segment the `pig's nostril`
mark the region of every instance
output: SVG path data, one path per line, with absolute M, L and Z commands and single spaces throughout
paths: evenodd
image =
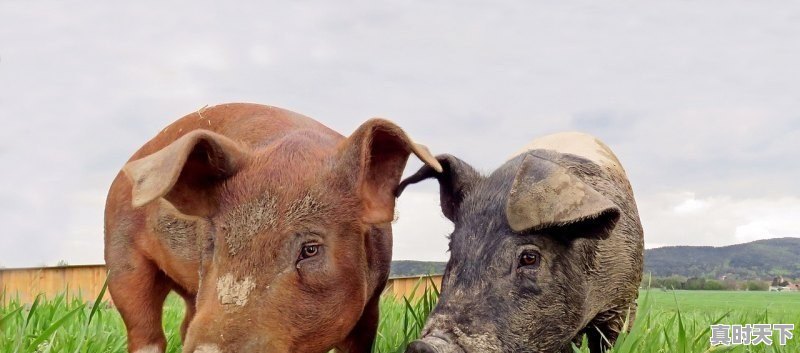
M 439 353 L 437 348 L 423 341 L 418 340 L 412 342 L 407 348 L 406 353 Z

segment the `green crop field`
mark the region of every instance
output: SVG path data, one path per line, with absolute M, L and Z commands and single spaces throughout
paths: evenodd
M 779 323 L 790 323 L 795 325 L 794 335 L 800 334 L 800 293 L 699 291 L 674 291 L 648 290 L 640 294 L 640 308 L 637 320 L 629 334 L 621 336 L 612 352 L 671 352 L 800 352 L 800 336 L 790 340 L 787 346 L 772 345 L 717 347 L 709 346 L 709 326 L 714 323 L 732 324 Z M 63 296 L 39 300 L 29 305 L 21 305 L 9 295 L 0 309 L 0 353 L 35 352 L 125 352 L 124 326 L 118 312 L 104 303 L 86 302 L 80 298 L 67 298 Z M 382 316 L 375 348 L 376 352 L 403 352 L 405 345 L 419 334 L 420 327 L 435 301 L 436 293 L 430 293 L 423 298 L 401 301 L 385 298 L 381 304 Z M 171 296 L 165 306 L 164 325 L 168 335 L 168 353 L 180 352 L 180 341 L 178 331 L 184 307 L 180 299 Z M 586 348 L 576 348 L 575 352 L 589 352 Z

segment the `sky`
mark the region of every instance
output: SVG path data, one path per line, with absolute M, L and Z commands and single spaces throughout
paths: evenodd
M 773 237 L 800 236 L 800 64 L 800 3 L 774 1 L 434 1 L 251 1 L 232 5 L 208 1 L 0 1 L 0 267 L 102 263 L 102 213 L 109 184 L 129 156 L 167 124 L 204 106 L 230 102 L 253 102 L 286 108 L 314 118 L 347 136 L 366 119 L 377 116 L 391 119 L 435 153 L 452 153 L 488 174 L 531 139 L 550 133 L 574 129 L 596 135 L 614 150 L 626 169 L 635 193 L 648 248 L 672 245 L 726 245 Z M 399 220 L 394 225 L 394 259 L 447 260 L 447 239 L 453 225 L 440 214 L 437 183 L 431 181 L 411 187 L 398 201 Z M 413 173 L 421 163 L 411 160 L 405 174 Z

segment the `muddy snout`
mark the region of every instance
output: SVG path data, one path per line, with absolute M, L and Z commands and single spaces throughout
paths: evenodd
M 452 339 L 447 335 L 439 333 L 432 333 L 410 343 L 406 350 L 406 353 L 464 353 L 464 350 L 456 344 L 452 342 Z
M 193 353 L 220 353 L 223 351 L 217 345 L 213 344 L 204 344 L 199 346 L 193 350 Z

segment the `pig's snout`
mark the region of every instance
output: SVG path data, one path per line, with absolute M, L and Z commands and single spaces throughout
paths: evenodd
M 448 335 L 446 335 L 439 333 L 434 333 L 425 336 L 421 339 L 414 341 L 406 348 L 406 353 L 464 353 L 464 350 L 458 345 L 452 342 Z
M 439 353 L 439 351 L 432 345 L 422 340 L 417 340 L 410 343 L 406 350 L 406 353 Z
M 222 352 L 217 345 L 213 344 L 203 344 L 194 349 L 193 353 L 222 353 Z

